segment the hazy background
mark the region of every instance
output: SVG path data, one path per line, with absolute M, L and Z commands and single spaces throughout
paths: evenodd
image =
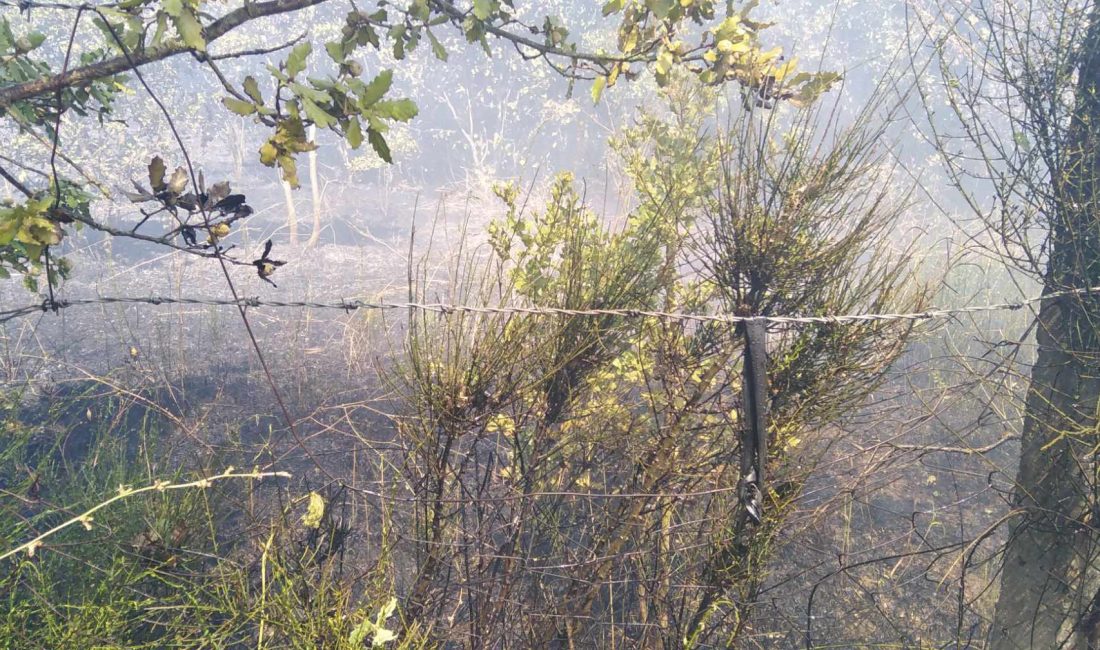
M 448 63 L 438 62 L 424 44 L 399 64 L 384 55 L 367 56 L 367 75 L 394 66 L 394 96 L 410 96 L 421 108 L 418 118 L 391 131 L 395 165 L 385 165 L 367 148 L 356 151 L 322 132 L 318 157 L 321 228 L 315 248 L 290 245 L 286 204 L 276 171 L 257 162 L 265 130 L 219 104 L 224 92 L 211 73 L 182 57 L 142 68 L 144 77 L 170 110 L 196 167 L 210 183 L 227 178 L 257 211 L 229 240 L 242 259 L 252 259 L 268 237 L 275 241 L 274 257 L 289 261 L 275 276 L 278 288 L 265 284 L 247 268 L 229 268 L 240 294 L 276 300 L 405 300 L 409 249 L 447 296 L 449 252 L 481 242 L 484 225 L 503 210 L 490 191 L 493 183 L 512 180 L 531 193 L 534 208 L 557 172 L 574 171 L 590 206 L 613 224 L 629 211 L 632 193 L 607 142 L 642 109 L 662 110 L 656 90 L 647 78 L 610 88 L 594 107 L 586 83 L 571 85 L 545 66 L 523 61 L 511 49 L 493 43 L 493 57 L 450 36 Z M 850 558 L 932 547 L 944 539 L 965 538 L 988 523 L 1015 464 L 1012 443 L 987 457 L 915 452 L 892 468 L 877 467 L 878 451 L 919 444 L 982 446 L 1017 425 L 1012 409 L 966 378 L 998 360 L 990 345 L 1023 335 L 1027 311 L 976 316 L 928 328 L 863 414 L 847 426 L 858 433 L 836 451 L 806 498 L 807 512 L 827 507 L 829 516 L 791 529 L 781 541 L 758 643 L 799 646 L 809 585 L 826 576 L 838 552 Z M 949 188 L 922 126 L 937 99 L 915 15 L 939 11 L 930 4 L 852 0 L 824 3 L 807 1 L 764 2 L 758 13 L 778 22 L 763 38 L 797 55 L 806 68 L 843 71 L 846 80 L 822 101 L 835 102 L 838 122 L 850 121 L 876 92 L 902 97 L 883 164 L 893 165 L 898 195 L 908 195 L 912 207 L 896 235 L 899 247 L 919 239 L 927 278 L 945 282 L 936 302 L 947 307 L 1017 298 L 1021 291 L 996 262 L 966 254 L 968 212 Z M 2 379 L 35 387 L 100 375 L 134 391 L 169 380 L 188 401 L 225 414 L 232 408 L 272 415 L 275 409 L 236 311 L 231 307 L 164 305 L 98 305 L 27 317 L 1 326 Z M 372 420 L 367 408 L 342 406 L 384 394 L 369 372 L 400 344 L 401 312 L 345 313 L 339 310 L 249 309 L 261 345 L 294 413 L 339 444 L 341 434 Z M 956 624 L 933 613 L 951 610 L 954 592 L 941 588 L 949 560 L 922 555 L 872 569 L 867 576 L 824 581 L 818 599 L 820 628 L 916 643 L 915 628 L 883 614 L 899 607 L 924 616 L 931 636 Z M 136 210 L 119 191 L 145 178 L 149 157 L 159 153 L 171 168 L 183 162 L 167 124 L 146 93 L 123 97 L 111 122 L 67 119 L 61 131 L 65 153 L 112 195 L 93 204 L 97 220 L 121 227 L 136 222 Z M 62 247 L 77 271 L 60 289 L 60 297 L 120 296 L 230 297 L 216 263 L 135 241 L 114 240 L 86 230 L 66 238 Z M 339 4 L 266 21 L 216 43 L 219 53 L 287 40 L 305 31 L 318 40 L 336 32 L 346 8 Z M 598 2 L 537 2 L 525 6 L 532 16 L 557 13 L 590 49 L 613 42 L 613 34 L 601 32 Z M 0 131 L 3 154 L 44 168 L 49 149 L 25 135 Z M 313 206 L 306 156 L 299 157 L 302 188 L 293 193 L 301 243 L 310 237 Z M 15 282 L 0 283 L 0 304 L 14 306 L 40 301 Z M 278 54 L 225 63 L 222 70 L 235 81 Z M 36 9 L 33 25 L 41 31 L 66 30 L 68 22 Z M 928 107 L 912 92 L 915 74 L 929 84 Z M 24 19 L 12 8 L 2 14 L 19 29 Z M 232 386 L 211 396 L 205 384 Z M 205 443 L 225 442 L 216 431 Z M 1001 387 L 1018 391 L 1018 378 Z

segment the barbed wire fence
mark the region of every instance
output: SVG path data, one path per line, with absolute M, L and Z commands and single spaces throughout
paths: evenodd
M 101 296 L 85 298 L 46 298 L 42 302 L 0 311 L 0 323 L 28 315 L 74 307 L 102 304 L 188 305 L 266 308 L 334 309 L 348 312 L 364 310 L 413 310 L 430 313 L 505 314 L 541 316 L 655 318 L 660 320 L 711 323 L 763 322 L 784 325 L 815 324 L 832 324 L 891 321 L 925 321 L 951 318 L 967 314 L 1019 310 L 1042 301 L 1100 293 L 1100 286 L 1047 293 L 1014 301 L 950 308 L 934 308 L 910 313 L 870 313 L 827 315 L 745 315 L 726 313 L 705 314 L 636 309 L 574 309 L 540 306 L 500 306 L 439 303 L 367 301 L 356 299 L 346 299 L 323 301 L 293 301 L 243 297 L 237 300 L 200 297 L 136 296 Z
M 511 315 L 557 318 L 613 317 L 658 319 L 662 321 L 725 324 L 761 321 L 778 326 L 798 327 L 807 325 L 850 324 L 890 321 L 923 322 L 954 319 L 966 315 L 1023 310 L 1045 301 L 1100 294 L 1100 286 L 954 308 L 932 308 L 909 313 L 800 314 L 757 316 L 729 313 L 692 313 L 638 309 L 572 309 L 542 306 L 455 304 L 442 302 L 376 301 L 346 298 L 322 300 L 284 300 L 275 298 L 243 297 L 238 300 L 199 296 L 97 296 L 64 298 L 57 296 L 17 307 L 0 309 L 0 324 L 26 316 L 95 305 L 134 305 L 141 308 L 170 305 L 256 309 L 313 309 L 351 312 L 368 311 L 416 311 L 446 316 L 456 314 Z M 830 581 L 839 575 L 858 575 L 859 571 L 886 562 L 915 572 L 924 564 L 930 565 L 960 549 L 969 549 L 983 538 L 965 534 L 962 539 L 929 541 L 926 545 L 899 546 L 894 552 L 837 560 L 835 565 L 822 557 L 810 556 L 812 564 L 798 567 L 778 582 L 767 587 L 770 593 L 784 595 L 784 583 L 807 584 L 811 590 L 806 605 L 806 621 L 801 623 L 807 638 L 807 648 L 816 645 L 811 639 L 829 635 L 831 622 L 844 620 L 843 615 L 821 604 L 832 593 Z M 476 502 L 500 508 L 520 503 L 561 499 L 594 502 L 644 501 L 735 496 L 740 488 L 736 484 L 721 487 L 648 491 L 550 490 L 513 494 L 479 494 L 475 497 L 439 497 L 434 500 L 450 508 Z M 339 481 L 326 471 L 322 483 L 346 489 L 364 500 L 386 503 L 395 513 L 422 502 L 424 498 L 399 492 L 390 485 Z M 578 567 L 593 560 L 562 552 L 543 556 L 525 566 L 522 575 L 538 577 Z M 841 503 L 829 495 L 800 514 L 805 520 L 822 517 Z M 622 566 L 643 552 L 635 547 L 603 555 L 600 560 Z M 760 602 L 761 617 L 774 623 L 789 612 L 773 603 Z M 397 534 L 403 544 L 437 544 L 410 530 Z M 632 577 L 617 574 L 602 581 L 609 588 L 630 583 Z M 46 540 L 35 537 L 8 552 L 33 549 Z M 448 548 L 458 557 L 469 552 L 464 541 Z M 618 624 L 634 629 L 653 623 L 632 619 Z M 858 499 L 869 504 L 872 488 L 852 487 L 867 491 Z M 530 616 L 567 617 L 550 612 L 531 612 Z M 688 583 L 675 585 L 688 592 L 700 587 Z M 615 623 L 592 621 L 593 625 L 608 626 Z M 914 509 L 913 518 L 924 513 Z M 873 616 L 869 609 L 861 615 Z

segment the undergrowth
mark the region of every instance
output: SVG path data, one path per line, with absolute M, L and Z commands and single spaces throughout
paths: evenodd
M 202 489 L 147 493 L 112 504 L 84 526 L 73 526 L 51 537 L 43 547 L 0 562 L 0 648 L 308 648 L 419 647 L 422 643 L 414 626 L 397 643 L 392 632 L 401 626 L 383 563 L 352 575 L 345 561 L 349 533 L 341 494 L 294 495 L 288 486 L 271 481 L 238 481 Z M 160 480 L 193 478 L 181 470 L 167 470 L 164 461 L 172 456 L 173 424 L 139 400 L 108 393 L 93 381 L 79 387 L 62 390 L 46 399 L 28 400 L 14 390 L 3 394 L 1 426 L 6 444 L 0 454 L 0 513 L 6 523 L 0 530 L 0 542 L 6 550 L 116 494 L 121 486 L 141 485 Z M 188 467 L 186 471 L 202 476 L 219 471 L 212 467 Z

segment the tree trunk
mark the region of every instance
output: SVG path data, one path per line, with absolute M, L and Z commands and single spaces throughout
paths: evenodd
M 312 248 L 318 242 L 321 228 L 321 214 L 322 210 L 321 189 L 318 184 L 317 153 L 314 149 L 308 153 L 308 161 L 311 192 L 312 226 L 310 236 L 306 244 L 306 248 Z M 308 138 L 315 142 L 316 134 L 316 125 L 311 125 Z
M 287 213 L 287 227 L 289 235 L 289 243 L 294 246 L 298 245 L 299 241 L 298 232 L 298 223 L 292 188 L 289 183 L 280 177 L 280 183 L 283 192 Z
M 1097 176 L 1100 161 L 1100 3 L 1093 3 L 1086 37 L 1079 50 L 1074 113 L 1063 150 L 1064 160 L 1061 171 L 1052 174 L 1058 201 L 1057 213 L 1051 217 L 1049 258 L 1037 328 L 1038 351 L 1028 391 L 1019 465 L 1014 494 L 1015 516 L 1005 551 L 999 596 L 990 633 L 991 647 L 997 650 L 1027 648 L 1091 648 L 1097 614 L 1097 536 L 1096 455 L 1098 413 L 1100 406 L 1100 295 L 1050 297 L 1054 292 L 1100 286 L 1100 187 Z

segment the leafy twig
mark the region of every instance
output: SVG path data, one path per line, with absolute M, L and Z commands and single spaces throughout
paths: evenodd
M 237 478 L 259 479 L 271 477 L 290 478 L 290 474 L 284 471 L 268 472 L 254 472 L 240 473 L 234 472 L 234 468 L 230 467 L 220 474 L 185 483 L 172 483 L 157 481 L 150 485 L 139 488 L 134 488 L 121 484 L 116 495 L 67 520 L 32 539 L 0 555 L 0 561 L 24 551 L 31 557 L 47 538 L 77 523 L 83 524 L 87 530 L 91 530 L 94 513 L 118 501 L 134 495 L 155 491 L 160 492 L 196 488 L 205 488 L 215 481 Z

